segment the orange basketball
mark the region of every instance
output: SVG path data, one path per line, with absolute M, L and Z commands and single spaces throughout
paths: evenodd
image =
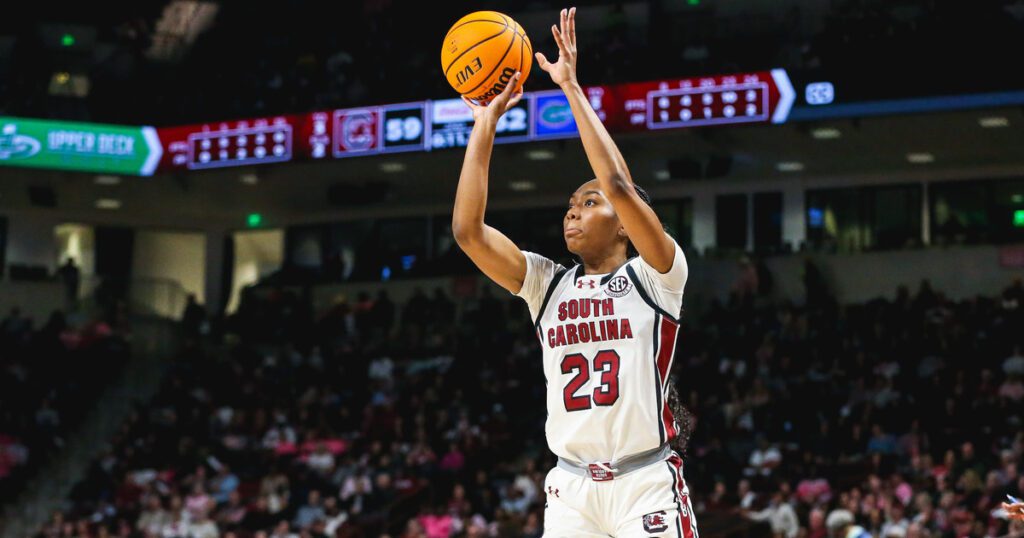
M 494 11 L 480 11 L 469 14 L 457 21 L 445 36 L 441 52 L 441 65 L 447 80 L 456 91 L 480 104 L 486 104 L 503 90 L 516 71 L 521 71 L 520 88 L 528 77 L 532 63 L 533 51 L 529 40 L 522 27 L 508 16 Z

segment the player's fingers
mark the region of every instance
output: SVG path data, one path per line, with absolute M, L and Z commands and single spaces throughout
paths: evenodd
M 523 90 L 521 88 L 515 92 L 509 102 L 506 106 L 506 111 L 514 107 L 519 103 L 522 98 L 524 94 Z
M 552 25 L 552 32 L 555 42 L 559 49 L 561 55 L 565 53 L 566 51 L 562 38 L 560 31 L 556 25 Z
M 487 106 L 497 108 L 503 112 L 508 108 L 506 106 L 514 92 L 515 87 L 519 77 L 518 71 L 509 81 L 498 96 L 496 96 Z
M 546 58 L 541 52 L 536 52 L 535 57 L 537 61 L 540 68 L 545 71 L 549 71 L 549 67 L 550 63 Z
M 461 98 L 467 105 L 471 110 L 479 108 L 479 106 L 467 97 L 463 95 Z
M 576 25 L 575 23 L 576 7 L 572 7 L 569 11 L 568 18 L 568 38 L 569 42 L 570 50 L 574 49 L 576 45 Z
M 517 71 L 511 78 L 502 91 L 501 96 L 509 96 L 515 92 L 515 88 L 521 76 L 521 73 Z
M 560 13 L 560 33 L 564 50 L 569 51 L 571 50 L 570 45 L 570 26 L 569 17 L 570 9 L 562 9 Z

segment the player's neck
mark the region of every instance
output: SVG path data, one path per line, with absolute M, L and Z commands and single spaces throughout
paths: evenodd
M 626 255 L 619 253 L 596 258 L 582 259 L 585 274 L 605 274 L 610 273 L 627 261 Z

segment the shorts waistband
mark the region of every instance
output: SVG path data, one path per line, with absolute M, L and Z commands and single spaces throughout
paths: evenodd
M 652 450 L 632 455 L 615 462 L 602 462 L 585 464 L 575 462 L 559 457 L 557 463 L 557 467 L 582 477 L 589 478 L 594 481 L 607 481 L 622 477 L 642 468 L 668 459 L 672 453 L 670 445 L 666 443 Z

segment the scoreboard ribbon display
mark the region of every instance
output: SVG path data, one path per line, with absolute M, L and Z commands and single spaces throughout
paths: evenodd
M 473 125 L 472 111 L 460 98 L 315 112 L 305 114 L 159 129 L 158 136 L 164 150 L 159 170 L 200 169 L 302 160 L 317 160 L 410 151 L 426 151 L 467 146 Z M 786 71 L 779 69 L 767 72 L 667 80 L 585 88 L 589 102 L 611 132 L 636 132 L 727 124 L 786 121 L 796 95 Z M 565 95 L 559 90 L 526 93 L 521 101 L 500 118 L 496 131 L 496 143 L 575 137 L 579 133 Z
M 158 128 L 57 122 L 0 117 L 0 165 L 21 166 L 142 175 L 164 172 L 342 158 L 395 152 L 426 151 L 467 146 L 473 125 L 471 109 L 459 99 L 445 99 L 192 125 Z M 635 132 L 737 123 L 786 122 L 796 95 L 786 71 L 778 69 L 766 72 L 586 87 L 588 101 L 611 132 Z M 501 116 L 496 129 L 496 144 L 579 136 L 567 99 L 561 91 L 527 92 L 518 104 Z

